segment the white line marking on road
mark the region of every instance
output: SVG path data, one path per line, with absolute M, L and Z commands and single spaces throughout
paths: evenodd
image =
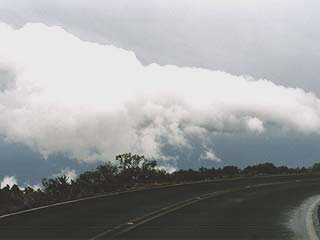
M 89 239 L 90 240 L 96 240 L 102 237 L 109 235 L 112 237 L 115 237 L 127 232 L 143 224 L 170 213 L 190 205 L 210 198 L 222 195 L 229 193 L 248 189 L 247 186 L 241 187 L 226 190 L 214 192 L 206 194 L 186 200 L 180 202 L 160 209 L 147 214 L 135 219 L 129 221 L 135 224 L 129 226 L 125 224 L 122 224 L 111 229 L 109 229 Z M 249 186 L 252 188 L 257 188 L 261 187 L 279 185 L 283 184 L 292 183 L 296 181 L 292 180 L 288 181 L 270 183 L 258 184 Z M 309 179 L 302 181 L 311 181 Z

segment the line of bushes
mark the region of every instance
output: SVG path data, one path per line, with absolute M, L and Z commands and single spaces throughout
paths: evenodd
M 125 190 L 140 187 L 150 186 L 158 184 L 164 184 L 188 182 L 238 177 L 248 177 L 260 175 L 291 174 L 305 174 L 320 171 L 320 164 L 316 164 L 310 168 L 289 168 L 285 166 L 276 167 L 273 163 L 258 164 L 241 169 L 236 166 L 226 166 L 222 168 L 206 168 L 202 167 L 197 170 L 190 169 L 188 170 L 180 170 L 170 173 L 158 167 L 157 162 L 152 159 L 148 159 L 143 156 L 128 153 L 116 156 L 116 163 L 113 164 L 109 162 L 103 165 L 98 166 L 94 171 L 88 171 L 81 174 L 74 180 L 71 180 L 65 175 L 52 178 L 44 178 L 42 181 L 42 189 L 35 190 L 31 186 L 21 190 L 17 185 L 13 185 L 10 189 L 8 185 L 0 189 L 0 214 L 16 211 L 53 203 L 90 196 L 103 193 Z

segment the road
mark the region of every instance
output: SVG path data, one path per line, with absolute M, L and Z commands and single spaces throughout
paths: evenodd
M 189 238 L 197 239 L 201 238 L 220 239 L 261 239 L 290 239 L 293 233 L 285 224 L 288 211 L 298 206 L 304 199 L 320 193 L 320 178 L 312 176 L 280 176 L 274 177 L 227 180 L 184 185 L 132 192 L 109 196 L 62 205 L 7 217 L 0 219 L 0 239 L 36 239 L 91 239 L 126 238 L 182 239 Z

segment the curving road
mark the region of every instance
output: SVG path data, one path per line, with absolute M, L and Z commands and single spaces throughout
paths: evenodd
M 303 200 L 311 196 L 320 194 L 320 178 L 316 176 L 280 176 L 276 177 L 263 177 L 247 179 L 238 179 L 191 184 L 160 188 L 119 194 L 65 204 L 20 214 L 0 218 L 0 239 L 36 239 L 90 239 L 127 238 L 182 239 L 188 238 L 195 239 L 203 238 L 212 239 L 290 239 L 294 237 L 292 230 L 288 228 L 287 222 L 290 217 L 288 213 L 293 209 L 300 205 Z

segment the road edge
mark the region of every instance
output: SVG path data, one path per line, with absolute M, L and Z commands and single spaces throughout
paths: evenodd
M 309 240 L 319 240 L 319 224 L 318 211 L 320 203 L 320 196 L 312 203 L 307 212 L 306 219 L 306 227 Z

